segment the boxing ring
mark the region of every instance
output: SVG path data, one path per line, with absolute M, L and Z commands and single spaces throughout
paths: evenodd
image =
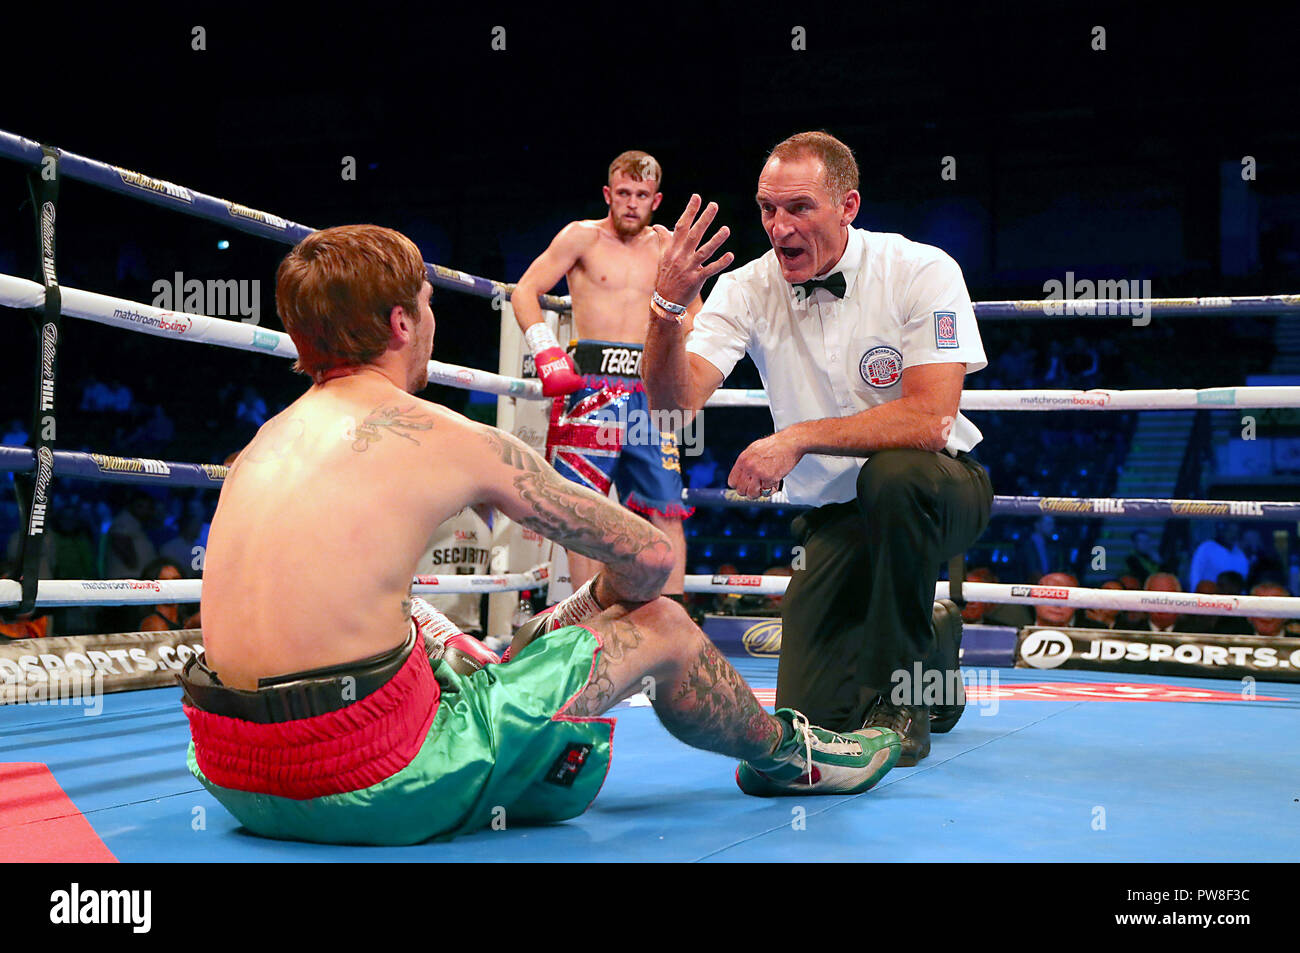
M 1300 830 L 1293 820 L 1300 791 L 1300 744 L 1294 735 L 1300 692 L 1300 648 L 1278 639 L 1273 668 L 1280 678 L 1203 678 L 1035 665 L 1023 636 L 1012 646 L 965 645 L 968 710 L 954 732 L 934 737 L 932 754 L 913 768 L 896 768 L 871 792 L 853 797 L 747 798 L 735 788 L 732 761 L 684 746 L 667 735 L 642 695 L 619 705 L 614 764 L 599 798 L 584 816 L 564 824 L 484 830 L 449 842 L 398 848 L 345 847 L 265 840 L 245 833 L 188 772 L 183 755 L 190 734 L 171 675 L 202 640 L 196 629 L 149 647 L 132 641 L 62 644 L 79 636 L 49 639 L 0 662 L 0 860 L 208 862 L 438 860 L 772 861 L 777 860 L 1293 860 L 1300 856 Z M 313 230 L 278 217 L 0 132 L 0 155 L 28 166 L 57 169 L 44 187 L 34 177 L 43 281 L 0 275 L 0 305 L 37 314 L 41 340 L 32 447 L 0 447 L 0 470 L 19 474 L 28 494 L 22 580 L 0 580 L 0 607 L 195 603 L 201 580 L 37 580 L 36 573 L 52 480 L 79 479 L 168 487 L 220 488 L 225 467 L 60 450 L 40 425 L 57 414 L 54 384 L 64 316 L 128 331 L 291 359 L 296 354 L 286 334 L 236 321 L 170 310 L 58 284 L 54 248 L 58 174 L 289 245 Z M 544 407 L 538 382 L 521 376 L 525 354 L 508 305 L 510 286 L 428 263 L 434 286 L 492 299 L 501 312 L 501 359 L 496 373 L 430 361 L 430 381 L 498 395 L 498 424 L 536 445 Z M 1300 407 L 1300 387 L 1225 387 L 1197 390 L 967 391 L 962 410 L 1095 411 Z M 1300 502 L 995 497 L 993 515 L 1280 520 L 1300 519 Z M 546 545 L 498 519 L 492 530 L 503 556 L 494 576 L 416 576 L 414 593 L 495 592 L 488 634 L 519 591 L 551 583 L 551 602 L 559 597 L 556 564 Z M 983 602 L 1144 611 L 1170 606 L 1170 594 L 964 582 L 959 577 L 939 582 L 935 595 Z M 1203 596 L 1177 593 L 1179 614 L 1300 618 L 1300 597 Z M 756 619 L 735 645 L 720 644 L 765 705 L 774 701 L 779 640 L 749 638 L 765 622 Z M 1300 295 L 1244 298 L 1146 299 L 1152 314 L 1298 312 Z M 688 575 L 686 592 L 780 594 L 787 577 Z M 1047 317 L 1048 302 L 979 302 L 979 318 Z M 694 506 L 788 506 L 779 499 L 751 501 L 719 488 L 684 492 Z M 766 407 L 762 391 L 719 390 L 707 407 Z M 55 702 L 50 686 L 75 672 L 94 679 L 93 690 Z M 546 296 L 546 318 L 558 328 L 568 302 Z M 140 684 L 103 689 L 130 669 Z

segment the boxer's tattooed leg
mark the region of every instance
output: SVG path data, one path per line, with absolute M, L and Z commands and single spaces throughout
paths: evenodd
M 778 721 L 766 713 L 746 683 L 707 638 L 703 637 L 699 653 L 689 665 L 682 680 L 675 688 L 666 704 L 655 706 L 666 728 L 675 736 L 690 745 L 743 759 L 759 758 L 770 755 L 780 741 L 782 730 Z
M 699 639 L 685 641 L 692 649 L 670 664 L 666 680 L 655 679 L 663 688 L 649 692 L 656 712 L 667 731 L 689 745 L 740 759 L 754 759 L 770 755 L 782 738 L 781 723 L 765 712 L 745 682 L 708 639 L 696 630 Z M 602 649 L 588 685 L 564 713 L 582 717 L 601 714 L 620 701 L 645 688 L 645 676 L 657 670 L 650 634 L 627 617 L 587 623 L 601 635 Z
M 355 428 L 352 449 L 357 452 L 365 452 L 371 444 L 380 440 L 384 431 L 414 443 L 420 442 L 404 431 L 419 432 L 433 430 L 435 422 L 434 416 L 414 408 L 402 408 L 395 404 L 385 404 L 376 408 Z
M 641 689 L 642 668 L 636 666 L 632 653 L 643 643 L 644 635 L 633 622 L 624 619 L 600 624 L 602 649 L 598 656 L 596 667 L 586 688 L 564 712 L 579 716 L 594 716 L 606 711 L 616 703 L 634 694 Z

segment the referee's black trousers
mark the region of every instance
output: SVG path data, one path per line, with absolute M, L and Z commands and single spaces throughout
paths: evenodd
M 922 661 L 924 669 L 956 670 L 957 645 L 937 645 L 931 618 L 940 565 L 974 543 L 988 522 L 993 497 L 987 471 L 969 455 L 915 450 L 887 450 L 873 453 L 858 473 L 856 501 L 824 505 L 795 519 L 792 529 L 804 552 L 797 554 L 793 576 L 782 602 L 783 629 L 776 705 L 800 710 L 814 724 L 836 731 L 854 731 L 862 725 L 878 692 L 888 695 L 900 672 L 913 676 L 913 662 Z

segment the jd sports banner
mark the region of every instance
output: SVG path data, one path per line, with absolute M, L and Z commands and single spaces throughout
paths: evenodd
M 1059 668 L 1221 678 L 1238 678 L 1248 676 L 1271 681 L 1300 681 L 1300 638 L 1235 635 L 1212 635 L 1029 626 L 1021 631 L 1017 639 L 1015 667 L 1050 669 Z

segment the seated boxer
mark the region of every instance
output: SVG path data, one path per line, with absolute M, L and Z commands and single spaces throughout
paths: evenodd
M 872 788 L 899 758 L 899 740 L 888 729 L 836 734 L 813 727 L 795 710 L 766 714 L 745 683 L 677 604 L 657 597 L 672 566 L 673 553 L 664 533 L 598 494 L 563 479 L 520 440 L 411 395 L 425 387 L 434 331 L 430 288 L 418 248 L 397 232 L 370 225 L 316 231 L 293 249 L 277 272 L 277 307 L 313 386 L 264 426 L 236 460 L 222 489 L 206 552 L 203 598 L 205 657 L 188 663 L 181 677 L 192 734 L 188 767 L 245 828 L 259 835 L 337 843 L 397 845 L 472 831 L 499 819 L 506 823 L 564 820 L 582 813 L 598 792 L 609 766 L 613 721 L 600 715 L 653 680 L 652 705 L 666 729 L 688 744 L 738 759 L 741 789 L 757 795 L 851 793 Z M 505 664 L 409 593 L 413 571 L 436 527 L 466 505 L 493 505 L 524 526 L 602 563 L 600 573 L 552 611 L 521 628 Z

